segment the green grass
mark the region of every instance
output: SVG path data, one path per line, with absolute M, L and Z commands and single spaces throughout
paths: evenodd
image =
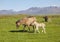
M 23 29 L 23 26 L 20 26 L 19 29 L 16 29 L 15 24 L 16 20 L 20 19 L 26 16 L 24 15 L 17 15 L 15 16 L 0 16 L 0 42 L 60 42 L 60 17 L 53 17 L 52 19 L 52 16 L 50 16 L 51 20 L 51 22 L 47 22 L 46 25 L 46 32 L 48 33 L 45 34 L 41 32 L 41 33 L 36 33 L 22 32 L 18 31 Z M 38 22 L 42 22 L 43 20 L 44 19 L 40 16 L 36 16 Z M 28 30 L 27 27 L 26 30 Z M 30 28 L 32 29 L 32 27 Z M 39 30 L 41 31 L 41 29 Z M 31 31 L 32 31 L 33 30 L 31 30 Z M 13 31 L 13 32 L 12 33 L 12 31 Z

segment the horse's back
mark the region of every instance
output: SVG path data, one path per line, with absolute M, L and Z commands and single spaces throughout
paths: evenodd
M 32 23 L 37 20 L 36 19 L 35 17 L 31 17 L 27 19 L 29 20 L 27 22 L 31 24 Z
M 30 17 L 25 17 L 21 19 L 16 21 L 16 23 L 18 23 L 28 25 L 32 24 L 35 20 L 36 22 L 36 18 L 33 16 L 28 16 Z

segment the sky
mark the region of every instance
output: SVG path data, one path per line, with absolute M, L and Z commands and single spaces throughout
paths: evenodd
M 60 0 L 0 0 L 0 10 L 13 10 L 18 11 L 27 9 L 33 7 L 45 7 L 52 6 L 56 6 L 60 7 Z

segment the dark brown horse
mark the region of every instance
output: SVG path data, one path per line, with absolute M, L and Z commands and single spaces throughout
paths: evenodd
M 30 17 L 26 17 L 16 21 L 16 26 L 18 29 L 20 24 L 21 24 L 24 26 L 23 30 L 25 30 L 25 27 L 28 26 L 29 32 L 30 30 L 29 26 L 33 26 L 33 30 L 34 30 L 34 26 L 32 24 L 35 20 L 36 22 L 36 18 L 33 16 L 28 16 Z

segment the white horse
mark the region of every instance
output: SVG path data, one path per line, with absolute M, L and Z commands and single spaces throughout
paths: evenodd
M 35 21 L 35 22 L 31 24 L 36 26 L 35 30 L 35 34 L 36 32 L 40 33 L 39 28 L 40 26 L 42 28 L 42 32 L 46 33 L 45 28 L 45 24 L 43 23 L 39 23 Z

